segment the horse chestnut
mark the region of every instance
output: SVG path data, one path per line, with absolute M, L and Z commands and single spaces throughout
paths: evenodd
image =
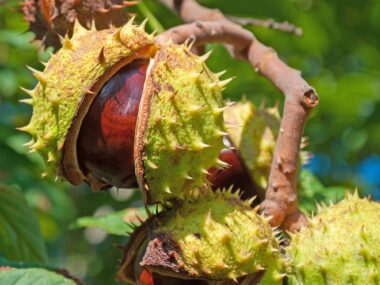
M 48 172 L 64 177 L 75 185 L 85 180 L 94 191 L 110 186 L 127 187 L 134 183 L 134 175 L 144 195 L 145 204 L 165 203 L 169 200 L 184 199 L 206 184 L 209 167 L 226 165 L 218 157 L 223 147 L 223 114 L 225 108 L 221 91 L 230 80 L 220 81 L 219 75 L 211 72 L 204 63 L 208 55 L 199 57 L 191 53 L 187 45 L 176 45 L 170 42 L 157 45 L 152 36 L 145 33 L 142 26 L 135 26 L 131 21 L 122 27 L 98 31 L 85 29 L 77 21 L 71 38 L 62 38 L 62 47 L 48 62 L 43 72 L 32 70 L 39 82 L 34 90 L 25 90 L 32 98 L 26 102 L 33 105 L 33 114 L 29 124 L 21 129 L 30 133 L 33 138 L 29 144 L 32 151 L 38 151 L 47 162 Z
M 241 200 L 239 192 L 223 191 L 218 190 L 199 193 L 198 199 L 185 200 L 177 204 L 175 208 L 165 210 L 156 215 L 151 217 L 134 230 L 124 250 L 124 254 L 118 274 L 118 280 L 141 284 L 172 284 L 160 281 L 172 281 L 176 284 L 183 284 L 180 279 L 193 280 L 195 285 L 198 280 L 219 281 L 223 284 L 233 284 L 224 281 L 240 280 L 248 275 L 259 275 L 264 284 L 281 284 L 284 276 L 281 272 L 283 263 L 278 251 L 279 244 L 274 231 L 268 223 L 268 218 L 261 217 L 257 212 L 257 208 L 252 208 L 252 202 L 254 198 L 247 201 Z M 217 282 L 205 284 L 220 284 Z

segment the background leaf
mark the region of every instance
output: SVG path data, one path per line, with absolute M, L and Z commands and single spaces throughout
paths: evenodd
M 73 229 L 84 227 L 95 227 L 99 228 L 103 230 L 109 234 L 124 236 L 128 236 L 133 229 L 130 224 L 131 223 L 140 224 L 138 217 L 142 220 L 146 219 L 147 215 L 146 211 L 144 207 L 138 208 L 131 208 L 101 216 L 97 217 L 82 217 L 77 219 L 75 223 L 71 225 L 72 230 Z
M 20 191 L 12 187 L 0 185 L 0 253 L 9 260 L 43 263 L 47 263 L 47 253 L 44 242 L 40 232 L 38 223 L 35 214 L 30 208 L 23 195 Z M 9 284 L 7 283 L 0 283 L 1 284 Z
M 45 269 L 34 268 L 24 269 L 7 269 L 3 267 L 3 270 L 0 266 L 0 284 L 13 285 L 74 285 L 78 284 L 72 280 L 68 279 L 61 275 L 53 272 L 51 272 Z

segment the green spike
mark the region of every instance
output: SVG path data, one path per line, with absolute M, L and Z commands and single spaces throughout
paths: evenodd
M 187 38 L 183 45 L 182 46 L 182 47 L 185 51 L 190 52 L 193 46 L 195 41 L 190 37 L 188 38 Z
M 247 203 L 250 205 L 253 205 L 253 203 L 256 199 L 257 196 L 254 196 L 248 200 L 247 199 Z
M 154 38 L 158 32 L 156 28 L 151 34 L 148 35 L 152 38 Z
M 34 129 L 32 125 L 30 124 L 27 125 L 23 127 L 20 127 L 16 128 L 17 130 L 30 133 L 32 134 Z
M 227 71 L 228 70 L 224 70 L 222 71 L 221 71 L 217 73 L 215 73 L 215 76 L 219 78 L 224 75 Z
M 121 28 L 118 28 L 113 34 L 112 36 L 114 40 L 117 40 L 115 41 L 121 42 L 121 38 L 120 31 L 121 33 Z
M 121 28 L 120 33 L 120 37 L 123 38 L 123 34 L 127 34 L 130 33 L 130 32 L 134 26 L 133 21 L 134 23 L 135 17 L 135 15 L 134 15 L 128 20 L 127 24 L 126 24 Z
M 215 132 L 216 136 L 218 136 L 223 137 L 228 135 L 228 133 L 224 131 L 220 130 L 216 130 Z
M 59 36 L 60 41 L 63 48 L 68 49 L 70 49 L 70 51 L 73 47 L 73 45 L 71 41 L 68 36 L 68 34 L 66 34 L 65 37 Z
M 35 143 L 35 141 L 36 140 L 32 139 L 26 143 L 23 144 L 23 146 L 29 147 Z
M 202 62 L 205 62 L 211 55 L 213 51 L 214 50 L 211 50 L 209 51 L 205 54 L 197 58 Z
M 145 19 L 144 19 L 138 27 L 140 30 L 145 31 L 145 27 L 147 22 L 148 22 L 148 18 L 147 18 Z
M 26 66 L 32 73 L 35 78 L 42 84 L 45 85 L 47 82 L 46 78 L 44 76 L 43 72 L 37 70 L 29 66 Z
M 184 176 L 185 179 L 190 180 L 194 180 L 194 178 L 186 174 Z
M 173 192 L 171 191 L 169 186 L 166 186 L 164 189 L 165 192 L 169 194 L 170 194 Z
M 35 90 L 29 90 L 25 88 L 21 87 L 20 88 L 20 89 L 31 97 L 34 97 L 35 95 Z
M 93 31 L 97 31 L 95 21 L 92 17 L 90 25 L 90 30 Z
M 249 261 L 252 257 L 252 254 L 250 253 L 242 253 L 240 252 L 236 257 L 239 262 L 241 263 L 245 263 Z
M 47 163 L 48 162 L 49 163 L 57 161 L 56 160 L 55 154 L 53 152 L 49 152 L 48 155 Z
M 224 106 L 224 107 L 215 108 L 213 111 L 214 114 L 217 115 L 222 115 L 225 110 L 229 108 L 228 106 Z
M 230 77 L 232 78 L 229 78 L 225 80 L 220 81 L 218 82 L 218 86 L 219 88 L 223 88 L 227 86 L 229 82 L 230 83 L 234 78 L 235 80 L 235 77 Z
M 216 265 L 216 269 L 217 268 L 220 270 L 228 269 L 229 267 L 227 264 L 222 261 L 220 262 Z
M 33 99 L 31 98 L 27 98 L 29 99 L 23 99 L 19 100 L 20 103 L 24 103 L 29 105 L 33 105 Z
M 261 271 L 266 270 L 264 269 L 266 268 L 261 265 L 256 265 L 255 267 L 255 271 Z
M 78 35 L 82 34 L 82 33 L 87 31 L 87 29 L 81 25 L 78 19 L 77 18 L 74 20 L 73 33 L 73 38 L 77 36 Z
M 146 160 L 147 166 L 153 169 L 158 169 L 159 166 L 150 160 Z
M 223 161 L 218 158 L 217 160 L 216 158 L 216 164 L 220 167 L 224 168 L 228 168 L 232 166 L 231 165 Z
M 42 140 L 38 139 L 40 140 L 38 140 L 30 147 L 33 149 L 38 151 L 44 148 L 44 142 L 43 144 Z
M 199 142 L 193 142 L 192 144 L 192 148 L 195 150 L 202 150 L 206 148 L 210 148 L 211 146 L 205 143 L 201 142 L 197 141 Z

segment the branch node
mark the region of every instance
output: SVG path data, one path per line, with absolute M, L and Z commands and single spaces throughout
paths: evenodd
M 305 92 L 304 93 L 302 99 L 302 103 L 304 106 L 305 107 L 309 109 L 313 108 L 317 106 L 319 102 L 319 98 L 315 90 L 311 88 L 310 88 Z

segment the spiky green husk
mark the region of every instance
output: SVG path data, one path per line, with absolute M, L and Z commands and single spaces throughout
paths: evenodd
M 309 220 L 309 226 L 292 236 L 291 243 L 287 250 L 289 258 L 289 284 L 300 285 L 306 284 L 321 285 L 361 284 L 375 285 L 380 284 L 380 204 L 364 199 L 360 199 L 356 193 L 353 195 L 349 195 L 342 201 L 335 205 L 319 207 L 320 211 L 317 215 Z
M 174 199 L 183 199 L 191 194 L 192 190 L 203 185 L 206 181 L 207 169 L 212 166 L 218 166 L 218 156 L 223 146 L 223 103 L 221 91 L 228 81 L 219 81 L 218 77 L 210 71 L 205 64 L 205 57 L 199 57 L 191 53 L 189 48 L 185 45 L 179 46 L 170 43 L 161 48 L 154 58 L 154 62 L 145 83 L 144 91 L 140 106 L 139 119 L 136 127 L 138 141 L 135 153 L 140 156 L 136 161 L 136 171 L 140 185 L 145 191 L 145 200 L 149 203 L 163 202 Z
M 257 108 L 251 101 L 244 100 L 236 104 L 226 110 L 224 116 L 228 133 L 233 144 L 237 149 L 248 171 L 251 178 L 258 187 L 260 198 L 264 197 L 267 186 L 269 173 L 273 157 L 274 149 L 280 123 L 280 116 L 277 107 L 269 108 Z
M 159 239 L 164 235 L 163 243 L 169 240 L 176 252 L 172 253 L 169 249 L 168 254 L 173 257 L 174 264 L 179 274 L 192 278 L 223 279 L 235 279 L 248 274 L 261 271 L 273 264 L 280 264 L 278 249 L 278 242 L 272 229 L 267 220 L 258 214 L 256 209 L 251 208 L 252 201 L 242 201 L 237 193 L 217 191 L 203 194 L 196 200 L 186 200 L 177 208 L 169 211 L 157 224 L 153 230 L 153 235 Z M 148 249 L 143 261 L 143 265 L 159 272 L 161 268 L 160 264 L 151 264 L 152 252 Z M 266 278 L 274 282 L 262 284 L 275 284 L 284 277 L 274 268 Z M 156 241 L 153 239 L 150 243 L 154 246 Z
M 67 36 L 62 39 L 62 47 L 48 62 L 43 72 L 32 70 L 39 82 L 34 90 L 26 91 L 31 97 L 28 103 L 33 104 L 33 113 L 30 123 L 21 129 L 30 133 L 34 139 L 29 143 L 31 151 L 38 151 L 46 161 L 49 172 L 60 173 L 61 162 L 64 145 L 68 140 L 70 142 L 65 145 L 64 156 L 70 157 L 64 165 L 64 174 L 69 181 L 76 184 L 85 179 L 79 168 L 76 153 L 76 138 L 79 131 L 81 122 L 87 111 L 94 97 L 107 79 L 120 68 L 137 57 L 152 57 L 153 37 L 145 33 L 143 29 L 133 25 L 131 21 L 121 28 L 112 28 L 107 30 L 97 31 L 93 29 L 88 31 L 77 22 L 74 28 L 73 36 L 70 40 Z

